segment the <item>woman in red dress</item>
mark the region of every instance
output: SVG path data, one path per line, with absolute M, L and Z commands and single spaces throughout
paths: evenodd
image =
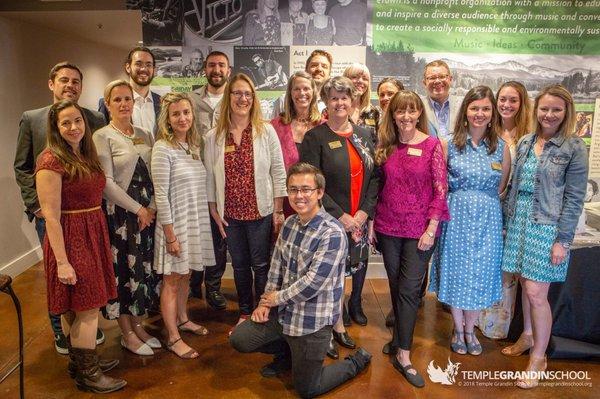
M 75 371 L 77 388 L 98 393 L 112 392 L 126 385 L 124 380 L 111 378 L 103 374 L 103 370 L 114 367 L 116 362 L 99 362 L 96 350 L 96 334 L 98 322 L 98 309 L 117 296 L 106 220 L 101 209 L 102 193 L 106 181 L 97 156 L 91 133 L 81 109 L 76 103 L 66 100 L 54 104 L 49 111 L 48 122 L 48 146 L 38 157 L 36 171 L 36 186 L 41 208 L 46 220 L 46 234 L 43 247 L 49 311 L 54 314 L 64 314 L 73 320 L 70 332 L 71 354 L 70 372 Z

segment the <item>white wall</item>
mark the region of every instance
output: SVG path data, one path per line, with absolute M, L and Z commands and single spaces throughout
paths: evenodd
M 61 32 L 0 16 L 0 47 L 2 51 L 2 59 L 0 65 L 0 182 L 0 273 L 15 275 L 36 263 L 41 257 L 38 239 L 32 224 L 28 222 L 24 212 L 19 189 L 14 179 L 13 165 L 20 117 L 23 111 L 49 105 L 52 100 L 51 93 L 47 87 L 48 73 L 51 67 L 58 62 L 68 60 L 78 65 L 84 74 L 83 92 L 79 103 L 85 107 L 96 109 L 98 99 L 102 94 L 105 84 L 114 79 L 125 77 L 122 66 L 126 54 L 124 50 L 99 44 Z M 140 38 L 132 38 L 133 44 Z

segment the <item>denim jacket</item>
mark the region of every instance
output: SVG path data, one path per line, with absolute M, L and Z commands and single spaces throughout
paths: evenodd
M 570 244 L 573 239 L 576 226 L 582 210 L 586 188 L 588 169 L 588 154 L 584 143 L 579 137 L 570 137 L 556 136 L 545 143 L 542 153 L 539 159 L 534 184 L 532 221 L 541 224 L 558 225 L 556 242 Z M 508 195 L 504 204 L 506 218 L 511 219 L 515 213 L 520 176 L 528 154 L 537 139 L 534 132 L 523 137 L 517 145 L 516 156 L 513 162 L 513 172 L 510 183 Z

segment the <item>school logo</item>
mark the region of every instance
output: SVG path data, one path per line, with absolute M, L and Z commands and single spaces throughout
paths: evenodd
M 459 369 L 460 363 L 453 363 L 448 357 L 448 363 L 445 369 L 443 370 L 439 367 L 435 365 L 433 359 L 429 364 L 427 370 L 430 380 L 435 383 L 439 383 L 443 385 L 453 385 L 455 382 L 455 378 L 458 373 Z

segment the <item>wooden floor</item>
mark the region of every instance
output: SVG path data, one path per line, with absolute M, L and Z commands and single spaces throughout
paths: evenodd
M 324 396 L 328 398 L 520 398 L 600 398 L 600 366 L 599 362 L 551 360 L 548 369 L 587 371 L 592 387 L 540 387 L 531 391 L 524 391 L 514 387 L 467 387 L 457 385 L 465 381 L 461 376 L 460 371 L 503 370 L 523 370 L 527 362 L 526 356 L 511 359 L 500 354 L 500 349 L 507 343 L 493 341 L 480 336 L 484 351 L 480 357 L 455 355 L 449 351 L 448 338 L 452 330 L 450 315 L 442 310 L 434 297 L 427 296 L 424 306 L 420 309 L 413 347 L 413 363 L 427 381 L 424 389 L 413 388 L 392 367 L 387 356 L 381 354 L 381 348 L 390 338 L 390 331 L 384 326 L 384 317 L 390 307 L 387 281 L 382 279 L 367 280 L 363 294 L 365 311 L 370 322 L 366 328 L 354 325 L 348 330 L 355 341 L 373 354 L 372 365 L 355 379 Z M 119 345 L 119 330 L 115 322 L 100 321 L 106 335 L 106 342 L 98 348 L 103 357 L 120 358 L 121 364 L 111 375 L 125 378 L 128 382 L 126 389 L 108 396 L 115 398 L 290 398 L 297 397 L 292 387 L 290 373 L 280 378 L 264 379 L 258 372 L 259 368 L 270 360 L 270 356 L 259 354 L 238 354 L 228 345 L 227 332 L 236 319 L 234 288 L 231 280 L 224 280 L 224 291 L 230 301 L 228 310 L 219 313 L 207 307 L 203 300 L 190 300 L 190 317 L 202 323 L 211 331 L 207 337 L 197 337 L 187 334 L 183 338 L 200 352 L 200 359 L 183 361 L 163 349 L 151 357 L 141 357 L 122 350 Z M 79 392 L 66 374 L 67 358 L 55 352 L 46 310 L 45 282 L 42 268 L 38 265 L 19 276 L 12 285 L 21 301 L 25 318 L 26 372 L 26 398 L 88 398 L 100 396 Z M 12 303 L 7 295 L 0 295 L 0 372 L 1 376 L 17 359 L 18 346 L 16 317 Z M 454 362 L 461 362 L 456 385 L 446 386 L 431 382 L 427 376 L 426 367 L 431 360 L 444 369 L 449 357 Z M 18 398 L 18 373 L 16 372 L 0 385 L 0 399 Z M 150 332 L 158 337 L 163 324 L 160 319 L 151 320 Z M 342 348 L 340 354 L 345 356 L 350 352 Z

